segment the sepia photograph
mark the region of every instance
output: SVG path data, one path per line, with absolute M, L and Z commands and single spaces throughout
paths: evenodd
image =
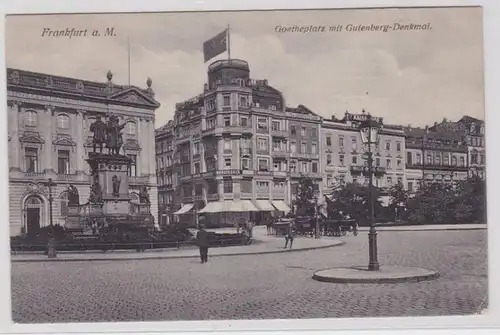
M 483 52 L 483 11 L 481 7 L 397 8 L 123 13 L 6 15 L 5 40 L 8 140 L 8 225 L 10 233 L 11 299 L 12 323 L 24 324 L 165 321 L 246 320 L 450 316 L 482 314 L 488 307 L 488 261 L 486 198 L 485 99 Z

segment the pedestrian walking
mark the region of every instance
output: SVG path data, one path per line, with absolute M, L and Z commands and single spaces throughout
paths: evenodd
M 293 221 L 289 222 L 285 236 L 285 249 L 287 248 L 289 241 L 290 243 L 290 250 L 292 247 L 294 238 L 293 225 Z
M 199 249 L 201 261 L 202 264 L 208 262 L 208 257 L 209 237 L 209 233 L 204 229 L 204 225 L 200 223 L 200 226 L 196 236 L 196 238 Z

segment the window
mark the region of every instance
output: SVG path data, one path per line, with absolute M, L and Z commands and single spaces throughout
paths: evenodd
M 259 150 L 266 151 L 268 150 L 268 143 L 267 138 L 261 137 L 259 137 L 257 141 L 258 147 Z
M 233 193 L 233 186 L 232 179 L 227 179 L 227 178 L 223 180 L 223 187 L 224 193 Z
M 455 166 L 457 165 L 457 157 L 456 156 L 452 156 L 452 165 Z
M 386 165 L 387 169 L 391 169 L 392 167 L 392 161 L 391 159 L 387 159 L 386 161 Z
M 240 95 L 239 100 L 239 106 L 242 107 L 248 107 L 248 97 L 244 95 Z
M 480 156 L 480 163 L 481 165 L 485 165 L 485 156 L 486 155 L 482 154 Z
M 413 157 L 411 152 L 407 152 L 407 155 L 406 160 L 407 164 L 412 165 L 412 157 Z
M 275 131 L 279 131 L 280 129 L 280 122 L 278 121 L 272 121 L 272 130 Z
M 267 130 L 268 128 L 267 119 L 265 118 L 258 118 L 257 121 L 257 129 L 260 130 Z
M 291 142 L 290 145 L 290 152 L 292 153 L 296 153 L 297 151 L 296 142 Z
M 224 151 L 231 151 L 232 147 L 231 149 L 231 144 L 232 144 L 230 139 L 224 139 L 224 142 L 223 147 Z
M 242 158 L 241 161 L 241 165 L 243 170 L 249 170 L 250 168 L 250 163 L 249 165 L 250 160 L 247 158 Z
M 397 162 L 397 168 L 401 168 L 402 166 L 402 161 L 398 159 Z
M 268 171 L 269 169 L 268 160 L 266 159 L 259 159 L 258 162 L 259 167 L 259 171 Z
M 436 155 L 435 160 L 436 164 L 439 165 L 441 164 L 441 157 L 438 153 L 438 155 Z
M 311 150 L 312 154 L 316 154 L 317 152 L 317 145 L 316 143 L 312 143 L 311 148 Z
M 301 172 L 304 173 L 308 173 L 308 162 L 302 162 L 301 165 Z
M 199 174 L 201 172 L 200 169 L 200 164 L 201 163 L 197 162 L 195 163 L 194 164 L 194 172 L 195 174 Z
M 273 151 L 280 151 L 281 149 L 281 141 L 277 140 L 273 140 Z
M 224 166 L 226 169 L 230 169 L 232 166 L 231 158 L 225 158 L 224 161 Z
M 194 144 L 193 142 L 193 155 L 196 155 L 200 153 L 200 144 L 199 142 L 195 142 Z
M 413 182 L 408 182 L 408 191 L 413 192 Z
M 339 146 L 342 147 L 344 146 L 344 138 L 343 136 L 339 136 Z
M 246 116 L 242 116 L 240 119 L 241 126 L 246 127 L 248 126 L 248 118 Z
M 416 156 L 416 164 L 421 164 L 421 154 L 417 153 Z
M 230 107 L 231 103 L 231 100 L 230 95 L 223 95 L 223 107 Z
M 387 182 L 388 186 L 392 186 L 392 177 L 387 176 L 389 177 L 387 177 Z
M 402 181 L 402 177 L 398 177 L 397 180 L 397 184 L 401 185 L 403 180 Z
M 449 156 L 447 155 L 446 154 L 443 158 L 443 165 L 448 166 L 449 164 Z
M 216 124 L 216 120 L 215 117 L 211 117 L 213 118 L 207 118 L 206 123 L 206 129 L 211 129 L 215 128 Z
M 128 171 L 128 175 L 133 177 L 137 176 L 136 164 L 137 162 L 137 156 L 135 155 L 130 155 L 130 154 L 126 156 L 131 159 L 131 164 Z
M 58 150 L 58 174 L 70 174 L 70 156 L 69 158 L 70 152 L 67 150 Z
M 353 151 L 356 151 L 357 149 L 357 138 L 355 137 L 351 137 L 352 146 L 351 144 L 351 146 Z
M 57 127 L 62 129 L 66 129 L 69 128 L 69 116 L 65 114 L 59 114 L 57 117 Z
M 331 136 L 327 136 L 329 137 L 326 137 L 326 146 L 332 146 Z
M 318 171 L 318 163 L 316 162 L 312 162 L 312 171 L 313 173 L 317 173 Z
M 300 152 L 302 153 L 306 153 L 306 144 L 307 143 L 303 142 L 302 141 L 301 146 Z
M 26 126 L 35 127 L 37 126 L 37 113 L 34 111 L 27 111 L 26 114 Z
M 328 154 L 326 157 L 326 163 L 327 165 L 331 165 L 332 163 L 332 155 Z
M 352 156 L 352 164 L 356 165 L 357 163 L 357 156 Z
M 134 122 L 127 122 L 126 127 L 126 133 L 129 135 L 135 135 L 136 133 L 136 123 Z
M 215 103 L 214 99 L 211 98 L 206 100 L 206 110 L 209 111 L 214 110 L 215 108 Z
M 344 159 L 344 155 L 339 155 L 339 161 L 341 166 L 344 166 L 344 162 L 345 164 Z
M 463 167 L 465 166 L 465 158 L 464 157 L 460 157 L 460 166 Z
M 433 160 L 432 161 L 432 156 L 433 155 L 429 154 L 427 156 L 427 164 L 432 164 Z
M 391 142 L 387 141 L 386 144 L 386 150 L 391 150 Z
M 274 171 L 280 171 L 280 169 L 281 165 L 279 161 L 274 161 L 273 164 Z
M 269 182 L 265 181 L 256 181 L 256 188 L 260 191 L 267 191 L 269 188 Z
M 300 134 L 301 136 L 305 136 L 306 134 L 306 128 L 305 127 L 301 127 L 301 131 Z
M 295 136 L 296 134 L 296 126 L 291 126 L 290 129 L 291 135 Z
M 375 162 L 376 162 L 376 166 L 379 167 L 381 162 L 379 157 L 376 157 Z
M 478 164 L 478 154 L 476 153 L 472 153 L 471 158 L 471 164 Z
M 25 148 L 25 162 L 26 172 L 31 173 L 37 173 L 38 171 L 38 149 L 36 148 Z
M 297 172 L 297 162 L 293 160 L 291 161 L 290 162 L 289 166 L 290 168 L 290 172 Z
M 241 193 L 252 193 L 253 189 L 252 184 L 252 180 L 244 179 L 240 181 L 240 189 Z
M 223 121 L 224 119 L 224 126 L 229 127 L 227 126 L 231 126 L 231 117 L 229 116 L 224 116 Z
M 275 111 L 277 110 L 277 106 L 274 104 L 270 104 L 269 107 L 270 110 Z

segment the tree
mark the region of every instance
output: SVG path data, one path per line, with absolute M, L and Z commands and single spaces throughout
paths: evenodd
M 314 216 L 315 212 L 315 207 L 317 204 L 319 193 L 318 187 L 311 178 L 303 176 L 298 181 L 296 198 L 295 202 L 296 210 L 296 216 Z
M 362 225 L 366 225 L 369 224 L 369 212 L 370 208 L 369 195 L 369 188 L 366 186 L 353 183 L 348 183 L 346 184 L 337 186 L 334 190 L 330 199 L 327 200 L 328 202 L 327 210 L 329 218 L 339 219 L 343 218 L 347 215 L 356 220 Z M 381 212 L 382 206 L 380 199 L 379 201 L 380 191 L 375 187 L 373 187 L 374 210 L 376 214 Z

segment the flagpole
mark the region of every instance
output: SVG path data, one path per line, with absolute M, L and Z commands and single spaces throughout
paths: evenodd
M 130 39 L 128 35 L 127 37 L 127 45 L 128 63 L 128 86 L 130 86 L 130 74 L 131 70 L 130 53 Z
M 231 60 L 230 45 L 231 47 L 230 40 L 230 26 L 228 23 L 227 30 L 227 44 L 228 58 L 229 64 Z

